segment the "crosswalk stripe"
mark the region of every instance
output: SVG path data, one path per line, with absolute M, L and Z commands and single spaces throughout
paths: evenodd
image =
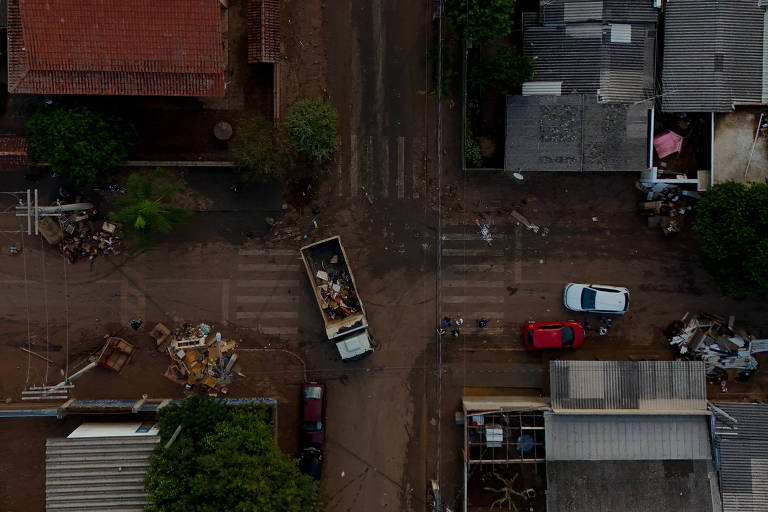
M 405 166 L 405 138 L 400 135 L 397 139 L 398 154 L 397 157 L 397 182 L 396 180 L 397 195 L 398 199 L 403 199 L 405 195 L 404 170 Z
M 271 295 L 269 296 L 240 296 L 236 297 L 236 302 L 241 303 L 259 304 L 274 303 L 298 303 L 298 296 L 289 296 Z
M 236 319 L 250 319 L 254 318 L 259 319 L 263 318 L 268 319 L 298 319 L 298 312 L 292 311 L 250 311 L 246 312 L 236 312 Z
M 442 240 L 447 241 L 478 241 L 488 245 L 481 237 L 479 230 L 476 226 L 467 226 L 467 231 L 459 233 L 447 233 L 443 232 L 442 236 Z M 491 230 L 491 234 L 493 241 L 504 240 L 508 238 L 504 233 L 495 232 L 492 226 Z
M 243 256 L 294 256 L 298 259 L 301 259 L 300 255 L 298 251 L 293 249 L 239 249 L 239 254 Z
M 443 256 L 459 256 L 463 257 L 476 256 L 503 256 L 505 250 L 488 247 L 480 249 L 464 249 L 444 248 L 441 249 Z
M 412 176 L 411 195 L 413 199 L 420 199 L 420 188 L 422 181 L 426 184 L 426 141 L 425 137 L 413 137 L 411 141 L 412 150 L 410 155 L 413 155 L 411 164 Z
M 447 296 L 443 295 L 441 299 L 441 303 L 451 304 L 462 303 L 486 304 L 495 303 L 504 303 L 504 296 Z
M 375 192 L 375 185 L 377 173 L 374 164 L 374 136 L 369 136 L 366 138 L 365 153 L 366 158 L 365 173 L 363 180 L 366 189 L 371 193 Z
M 445 271 L 460 272 L 486 272 L 503 273 L 504 271 L 503 265 L 499 264 L 496 265 L 492 264 L 450 264 L 444 265 Z
M 504 327 L 487 327 L 483 328 L 475 327 L 471 327 L 469 328 L 460 328 L 460 334 L 471 336 L 496 336 L 504 334 Z
M 382 182 L 381 191 L 384 198 L 388 198 L 389 194 L 389 179 L 390 173 L 389 150 L 389 137 L 383 137 L 379 139 L 381 164 L 381 180 Z
M 261 326 L 255 330 L 257 330 L 264 334 L 271 335 L 277 335 L 281 336 L 290 335 L 298 335 L 298 327 L 286 326 L 282 327 L 278 326 Z
M 242 272 L 265 271 L 279 272 L 290 271 L 298 271 L 300 268 L 298 264 L 287 265 L 285 264 L 238 264 L 238 271 Z
M 441 285 L 445 288 L 456 288 L 460 287 L 475 288 L 501 288 L 505 287 L 505 283 L 502 281 L 488 281 L 454 280 L 443 280 Z
M 350 193 L 352 197 L 357 197 L 359 190 L 358 176 L 359 170 L 359 154 L 358 139 L 356 135 L 352 134 L 350 137 L 350 167 L 349 171 L 350 177 Z
M 265 288 L 288 287 L 298 287 L 300 282 L 297 278 L 296 280 L 238 280 L 236 284 L 239 287 L 256 287 Z

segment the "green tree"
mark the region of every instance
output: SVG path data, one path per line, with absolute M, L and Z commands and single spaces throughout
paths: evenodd
M 172 201 L 175 196 L 183 191 L 183 186 L 176 184 L 158 186 L 154 179 L 163 174 L 161 168 L 149 173 L 133 173 L 129 176 L 126 188 L 126 194 L 117 198 L 115 203 L 118 209 L 110 213 L 110 218 L 115 221 L 124 224 L 128 230 L 137 233 L 141 246 L 150 246 L 156 233 L 167 233 L 180 225 L 185 219 L 191 215 L 191 211 L 173 205 Z
M 293 166 L 294 160 L 293 149 L 285 127 L 281 125 L 275 126 L 264 117 L 258 116 L 241 121 L 238 125 L 230 147 L 231 156 L 237 165 L 240 175 L 247 181 L 263 182 L 282 177 Z
M 112 115 L 80 106 L 78 107 L 45 107 L 40 109 L 28 119 L 25 133 L 28 143 L 30 157 L 34 160 L 50 163 L 52 171 L 62 176 L 74 185 L 82 189 L 90 188 L 109 179 L 112 170 L 127 158 L 127 147 L 125 133 L 120 119 Z
M 339 114 L 331 104 L 319 100 L 305 99 L 299 101 L 293 105 L 286 121 L 288 133 L 295 149 L 313 161 L 322 162 L 330 159 L 339 144 L 338 133 Z
M 169 406 L 161 412 L 159 419 L 161 442 L 150 459 L 150 467 L 144 483 L 151 503 L 145 508 L 145 512 L 217 512 L 223 510 L 237 512 L 255 511 L 264 512 L 315 512 L 319 510 L 316 485 L 312 479 L 299 471 L 296 461 L 279 450 L 273 438 L 273 426 L 265 409 L 254 405 L 248 405 L 228 408 L 222 403 L 211 398 L 192 396 L 178 405 Z M 182 428 L 180 434 L 167 450 L 164 446 L 180 424 Z
M 729 181 L 714 186 L 700 199 L 695 208 L 694 230 L 705 259 L 706 266 L 715 281 L 726 295 L 741 296 L 768 293 L 768 181 L 748 185 Z
M 535 68 L 533 59 L 527 56 L 519 55 L 515 46 L 502 46 L 488 59 L 481 60 L 479 64 L 473 67 L 470 74 L 470 79 L 473 87 L 488 88 L 503 94 L 513 93 L 525 82 L 531 80 L 535 75 Z
M 474 44 L 485 44 L 493 42 L 509 34 L 513 23 L 513 16 L 515 8 L 515 0 L 445 0 L 444 5 L 445 13 L 452 22 L 457 33 L 463 39 L 471 39 Z

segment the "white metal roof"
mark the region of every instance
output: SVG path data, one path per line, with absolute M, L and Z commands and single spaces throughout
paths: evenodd
M 78 438 L 74 439 L 48 439 L 46 443 L 46 511 L 76 511 L 80 512 L 113 510 L 141 512 L 147 502 L 144 487 L 144 480 L 149 464 L 149 457 L 159 440 L 160 436 L 140 436 L 135 437 Z
M 708 426 L 709 417 L 700 415 L 573 415 L 545 413 L 546 460 L 705 460 L 711 457 Z

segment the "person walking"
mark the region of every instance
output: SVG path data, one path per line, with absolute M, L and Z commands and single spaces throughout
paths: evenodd
M 143 322 L 141 316 L 137 317 L 137 318 L 130 321 L 130 325 L 133 330 L 136 331 L 140 328 Z
M 482 318 L 478 320 L 478 326 L 479 328 L 483 328 L 487 326 L 488 322 L 488 319 L 484 318 Z

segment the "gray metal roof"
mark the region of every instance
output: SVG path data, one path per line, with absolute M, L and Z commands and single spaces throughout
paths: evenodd
M 715 405 L 739 421 L 735 425 L 716 416 L 716 433 L 719 449 L 721 487 L 724 512 L 751 512 L 768 510 L 768 405 L 743 403 L 716 403 Z
M 724 112 L 732 110 L 734 103 L 764 102 L 764 87 L 765 11 L 758 7 L 758 0 L 667 0 L 665 4 L 665 17 L 662 84 L 662 110 L 669 112 Z
M 599 104 L 593 95 L 541 96 L 511 96 L 507 97 L 505 156 L 505 169 L 514 171 L 518 168 L 531 171 L 640 171 L 648 167 L 648 144 L 649 104 Z
M 709 427 L 709 417 L 701 415 L 574 415 L 545 413 L 545 444 L 547 461 L 554 460 L 698 460 L 711 458 Z
M 657 10 L 653 9 L 650 2 L 575 0 L 543 2 L 539 13 L 525 13 L 523 19 L 523 53 L 535 59 L 536 76 L 533 81 L 563 81 L 562 94 L 583 94 L 596 95 L 601 102 L 633 102 L 653 97 L 654 89 Z
M 648 412 L 685 411 L 707 413 L 704 364 L 700 361 L 557 361 L 550 361 L 550 393 L 553 411 L 570 410 L 632 410 Z
M 159 436 L 143 436 L 138 437 L 81 438 L 77 439 L 48 439 L 46 445 L 46 511 L 87 511 L 91 510 L 142 511 L 147 502 L 143 481 L 149 465 L 148 459 L 159 440 Z
M 547 482 L 546 497 L 548 511 L 569 512 L 718 512 L 717 478 L 710 460 L 655 460 L 633 461 L 546 461 Z

